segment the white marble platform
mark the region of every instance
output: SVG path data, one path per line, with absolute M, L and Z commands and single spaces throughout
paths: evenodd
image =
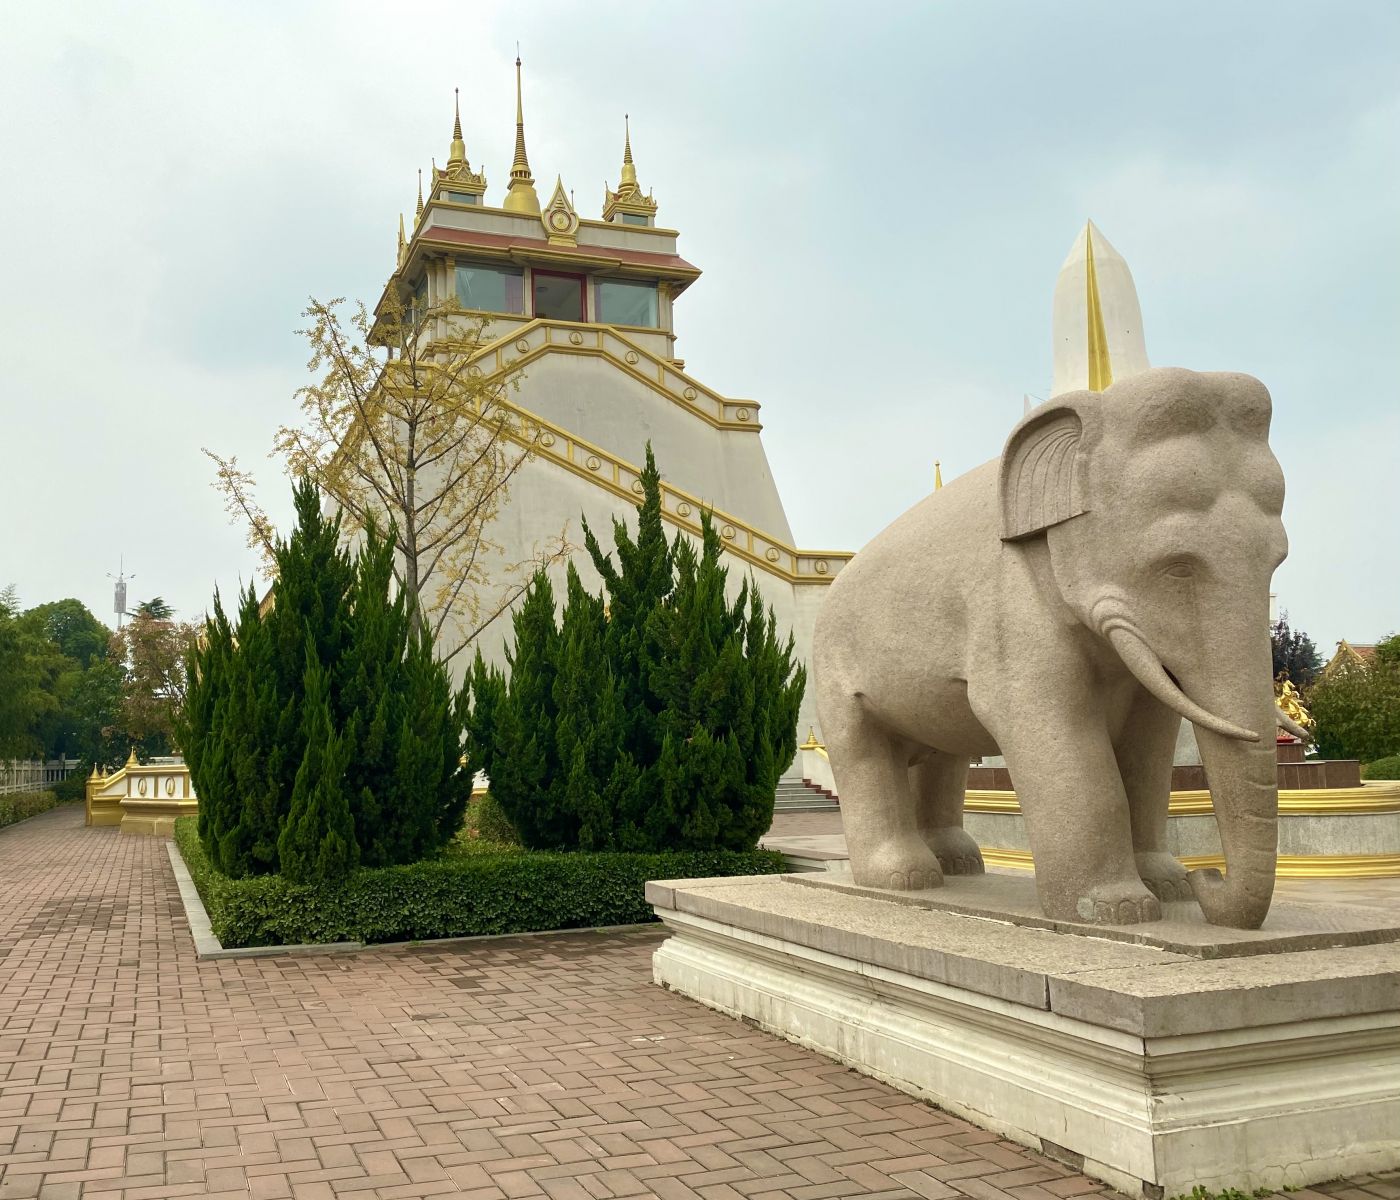
M 1400 942 L 1340 945 L 1316 938 L 1317 920 L 1277 925 L 1274 946 L 1210 955 L 1210 938 L 1184 928 L 1152 945 L 1133 940 L 1127 928 L 1109 937 L 998 916 L 986 882 L 950 907 L 958 882 L 950 881 L 938 908 L 856 889 L 831 875 L 649 883 L 647 896 L 672 934 L 653 958 L 656 982 L 819 1051 L 1109 1182 L 1130 1195 L 1159 1198 L 1192 1190 L 1296 1186 L 1400 1164 Z M 1359 908 L 1332 921 L 1350 942 L 1394 937 L 1394 913 Z

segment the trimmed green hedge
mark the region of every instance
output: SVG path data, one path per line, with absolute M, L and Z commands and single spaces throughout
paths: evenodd
M 208 913 L 214 933 L 226 947 L 347 941 L 379 942 L 512 933 L 631 924 L 655 919 L 643 895 L 646 880 L 782 873 L 786 868 L 781 854 L 769 851 L 685 851 L 660 853 L 582 852 L 537 852 L 477 846 L 413 865 L 356 870 L 343 884 L 293 884 L 276 875 L 231 880 L 213 869 L 199 841 L 195 817 L 177 819 L 174 835 Z
M 41 791 L 0 796 L 0 827 L 11 825 L 54 808 L 62 802 L 53 791 Z
M 1400 780 L 1400 755 L 1392 755 L 1372 762 L 1363 766 L 1361 772 L 1363 780 Z

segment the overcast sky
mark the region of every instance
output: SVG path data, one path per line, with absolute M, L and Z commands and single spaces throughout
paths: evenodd
M 513 52 L 522 42 L 528 152 L 543 195 L 561 174 L 584 216 L 599 216 L 604 180 L 617 183 L 623 112 L 630 112 L 638 172 L 687 258 L 706 272 L 677 304 L 678 353 L 707 385 L 763 404 L 764 443 L 800 546 L 856 549 L 929 489 L 936 457 L 946 480 L 996 455 L 1027 394 L 1049 395 L 1051 294 L 1058 268 L 1086 217 L 1092 217 L 1134 271 L 1153 364 L 1253 372 L 1272 390 L 1292 554 L 1274 580 L 1281 604 L 1327 653 L 1338 638 L 1368 642 L 1400 626 L 1400 3 L 1333 2 L 792 4 L 590 4 L 6 3 L 0 9 L 0 586 L 13 581 L 25 606 L 71 594 L 111 621 L 111 573 L 125 555 L 133 603 L 159 593 L 190 618 L 255 569 L 240 530 L 228 526 L 201 445 L 235 455 L 258 471 L 269 510 L 289 513 L 288 487 L 265 452 L 306 371 L 299 315 L 308 295 L 374 298 L 392 266 L 398 213 L 412 208 L 417 169 L 448 153 L 453 86 L 461 87 L 467 153 L 500 203 L 513 145 Z

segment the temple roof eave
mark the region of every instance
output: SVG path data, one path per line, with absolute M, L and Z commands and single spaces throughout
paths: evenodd
M 518 265 L 550 267 L 569 266 L 592 273 L 613 273 L 665 280 L 672 285 L 673 295 L 679 295 L 702 274 L 701 270 L 677 255 L 583 245 L 567 248 L 554 245 L 543 239 L 462 231 L 440 226 L 420 226 L 411 237 L 399 268 L 389 277 L 373 310 L 376 321 L 382 316 L 391 286 L 412 275 L 416 266 L 431 254 L 466 252 L 481 259 L 509 261 Z

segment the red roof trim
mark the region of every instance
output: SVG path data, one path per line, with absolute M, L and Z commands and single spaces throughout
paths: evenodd
M 595 258 L 604 261 L 617 261 L 632 264 L 696 271 L 694 266 L 679 256 L 591 245 L 581 245 L 574 247 L 553 246 L 548 240 L 464 230 L 434 225 L 426 228 L 419 236 L 424 239 L 495 248 L 545 251 L 551 253 L 566 252 L 571 255 Z

